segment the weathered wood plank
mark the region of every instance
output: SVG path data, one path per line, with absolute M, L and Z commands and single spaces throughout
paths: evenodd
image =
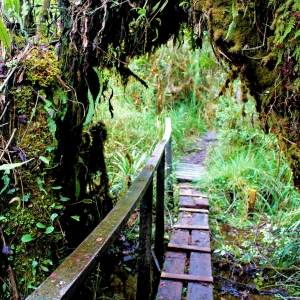
M 202 198 L 207 198 L 207 195 L 203 194 L 192 194 L 184 193 L 180 193 L 179 196 L 193 197 Z
M 180 218 L 176 225 L 193 225 L 204 226 L 208 226 L 208 214 L 200 213 L 192 213 L 180 212 Z
M 201 247 L 193 245 L 177 244 L 169 243 L 168 246 L 168 248 L 184 250 L 191 251 L 205 252 L 209 253 L 211 252 L 211 248 L 207 247 Z
M 182 188 L 180 185 L 180 195 L 183 194 L 187 194 L 187 196 L 190 195 L 194 195 L 201 196 L 202 194 L 202 192 L 197 190 L 195 190 L 193 186 L 188 186 L 190 187 Z
M 192 283 L 188 283 L 188 290 L 187 299 L 190 300 L 213 300 L 213 291 L 212 286 L 208 284 L 194 283 L 190 282 Z
M 210 277 L 212 276 L 211 265 L 211 254 L 209 253 L 191 252 L 190 259 L 189 273 L 190 275 L 199 276 L 206 276 Z
M 175 188 L 186 189 L 190 189 L 194 187 L 192 184 L 188 184 L 183 182 L 184 183 L 179 183 L 179 184 L 175 186 Z
M 160 283 L 158 289 L 157 298 L 160 299 L 174 299 L 179 300 L 181 299 L 183 283 L 181 282 L 175 282 L 171 280 L 160 279 Z M 164 273 L 165 272 L 169 272 L 173 273 L 182 274 L 184 273 L 184 268 L 186 263 L 187 255 L 184 253 L 169 252 L 171 251 L 167 252 L 167 253 L 163 268 Z
M 211 268 L 211 255 L 208 253 L 204 253 L 192 252 L 190 256 L 190 274 L 196 276 L 206 276 L 211 277 L 212 273 Z M 199 284 L 189 283 L 188 284 L 188 300 L 193 300 L 201 299 L 213 300 L 212 286 Z
M 177 228 L 178 228 L 190 230 L 209 230 L 209 226 L 192 225 L 185 225 L 177 224 L 172 227 Z
M 212 283 L 213 281 L 213 277 L 209 276 L 197 276 L 186 274 L 182 274 L 170 273 L 162 272 L 161 274 L 161 278 L 171 279 L 175 280 L 190 281 L 194 281 L 207 282 Z
M 200 164 L 195 164 L 187 162 L 182 162 L 177 165 L 177 168 L 189 169 L 194 170 L 200 170 L 207 171 L 207 167 L 199 165 Z
M 189 231 L 187 230 L 175 230 L 171 237 L 170 242 L 174 244 L 188 244 L 190 237 Z
M 188 208 L 182 207 L 178 209 L 180 210 L 178 211 L 190 212 L 194 212 L 198 213 L 196 212 L 203 213 L 207 213 L 210 211 L 206 209 L 200 209 Z
M 184 273 L 184 269 L 187 257 L 186 253 L 178 252 L 174 252 L 168 251 L 166 255 L 165 264 L 164 262 L 163 271 L 166 272 L 175 273 L 179 274 L 183 274 Z
M 181 295 L 182 295 L 183 282 L 169 280 L 165 279 L 160 281 L 159 285 L 156 299 L 159 300 L 180 300 L 182 299 Z
M 174 281 L 161 279 L 159 285 L 157 295 L 157 299 L 181 300 L 181 298 L 183 283 L 178 281 Z M 183 274 L 187 258 L 187 255 L 184 253 L 178 253 L 170 251 L 167 253 L 163 268 L 163 271 L 175 273 Z M 189 231 L 185 230 L 176 230 L 171 237 L 171 243 L 175 245 L 187 244 L 190 239 Z
M 191 245 L 196 245 L 200 247 L 210 247 L 210 236 L 208 231 L 194 230 L 192 230 L 191 239 Z
M 207 198 L 203 198 L 189 197 L 180 197 L 180 201 L 179 205 L 182 207 L 193 208 L 199 208 L 208 209 L 209 207 L 209 203 Z

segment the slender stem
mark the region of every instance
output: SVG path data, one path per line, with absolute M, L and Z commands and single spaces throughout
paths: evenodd
M 6 145 L 5 149 L 4 150 L 1 154 L 0 157 L 0 161 L 2 159 L 5 152 L 8 148 L 14 136 L 17 129 L 15 127 L 13 131 L 13 132 L 7 144 Z

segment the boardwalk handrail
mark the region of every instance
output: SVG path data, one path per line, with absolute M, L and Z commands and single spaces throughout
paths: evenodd
M 165 131 L 163 138 L 156 146 L 151 156 L 125 195 L 115 206 L 104 219 L 92 232 L 64 261 L 26 300 L 30 300 L 37 299 L 41 300 L 76 299 L 73 296 L 80 284 L 84 282 L 87 277 L 93 270 L 100 258 L 102 254 L 106 252 L 118 236 L 120 232 L 124 227 L 137 206 L 140 204 L 140 226 L 139 241 L 140 239 L 139 252 L 143 255 L 139 255 L 138 262 L 139 268 L 136 299 L 148 299 L 151 292 L 150 279 L 151 239 L 153 184 L 153 175 L 157 170 L 157 176 L 156 183 L 157 187 L 156 212 L 156 225 L 155 248 L 156 255 L 160 263 L 162 262 L 163 252 L 164 218 L 164 183 L 165 159 L 167 163 L 167 179 L 171 177 L 170 174 L 172 170 L 171 141 L 171 121 L 168 117 L 166 120 Z M 167 181 L 167 192 L 172 193 L 171 181 Z

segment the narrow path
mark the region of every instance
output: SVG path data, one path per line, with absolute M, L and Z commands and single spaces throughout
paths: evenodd
M 206 156 L 208 146 L 215 145 L 216 134 L 210 133 L 206 133 L 203 137 L 196 139 L 197 142 L 192 149 L 186 150 L 194 153 L 184 156 L 176 171 L 176 177 L 179 182 L 179 221 L 173 226 L 174 230 L 167 251 L 157 295 L 157 299 L 162 300 L 179 300 L 183 299 L 194 300 L 213 300 L 211 257 L 210 240 L 208 220 L 208 213 L 209 205 L 207 195 L 195 190 L 193 186 L 188 182 L 198 179 L 206 174 L 206 167 L 202 165 Z

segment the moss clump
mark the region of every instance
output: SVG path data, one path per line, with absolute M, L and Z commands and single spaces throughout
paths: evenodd
M 58 62 L 53 49 L 41 50 L 40 48 L 36 48 L 31 51 L 27 58 L 25 62 L 25 79 L 40 87 L 45 88 L 50 86 L 54 86 L 58 82 L 57 75 L 61 76 L 61 71 L 60 71 Z

